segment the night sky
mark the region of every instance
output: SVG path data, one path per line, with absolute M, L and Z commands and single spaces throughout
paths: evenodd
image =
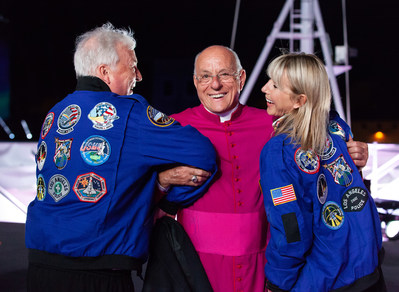
M 143 75 L 143 81 L 137 85 L 135 92 L 142 95 L 160 110 L 169 114 L 198 104 L 192 82 L 193 61 L 196 54 L 209 45 L 217 44 L 230 46 L 235 8 L 235 0 L 171 1 L 74 1 L 26 1 L 2 0 L 0 6 L 0 40 L 8 44 L 10 59 L 10 116 L 3 118 L 21 141 L 25 137 L 20 129 L 20 120 L 26 120 L 36 141 L 42 122 L 48 110 L 57 102 L 74 90 L 76 81 L 73 68 L 73 53 L 75 36 L 109 21 L 117 27 L 129 27 L 134 31 L 137 42 L 136 54 L 139 60 L 139 68 Z M 391 7 L 379 7 L 372 1 L 346 0 L 348 40 L 351 51 L 356 53 L 350 60 L 350 88 L 352 121 L 363 120 L 399 119 L 394 106 L 397 97 L 398 61 L 395 37 L 397 25 L 396 10 Z M 279 0 L 259 1 L 241 0 L 240 11 L 234 49 L 238 54 L 249 78 L 250 74 L 285 1 Z M 329 35 L 332 47 L 343 44 L 342 0 L 319 0 L 325 28 Z M 247 104 L 265 108 L 264 96 L 259 89 L 267 80 L 263 70 Z M 288 46 L 287 42 L 278 40 L 265 65 L 284 48 Z M 340 75 L 337 80 L 341 86 L 341 95 L 345 94 L 344 75 Z M 322 57 L 321 50 L 316 41 L 315 53 Z M 1 128 L 0 139 L 7 139 Z

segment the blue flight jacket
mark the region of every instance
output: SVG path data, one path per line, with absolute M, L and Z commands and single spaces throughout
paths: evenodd
M 265 269 L 269 289 L 273 291 L 331 291 L 340 288 L 344 291 L 349 291 L 356 286 L 367 288 L 378 280 L 378 254 L 382 245 L 381 227 L 378 213 L 373 200 L 364 184 L 361 176 L 347 150 L 346 142 L 351 134 L 349 126 L 339 117 L 335 117 L 330 123 L 325 152 L 319 156 L 310 151 L 304 151 L 299 146 L 292 143 L 290 138 L 285 134 L 276 135 L 267 143 L 261 153 L 260 166 L 261 184 L 268 221 L 270 225 L 271 238 L 266 251 L 267 262 Z
M 37 195 L 28 208 L 26 227 L 26 246 L 33 251 L 39 251 L 39 263 L 47 254 L 59 255 L 61 259 L 77 259 L 78 266 L 71 264 L 71 268 L 99 268 L 135 269 L 138 259 L 141 265 L 147 258 L 149 237 L 153 224 L 154 198 L 153 194 L 156 183 L 157 171 L 165 167 L 177 165 L 190 165 L 212 172 L 212 177 L 201 187 L 178 186 L 171 188 L 166 197 L 167 201 L 183 206 L 187 206 L 203 195 L 217 170 L 216 161 L 216 154 L 210 141 L 191 126 L 182 127 L 179 123 L 150 106 L 144 98 L 138 95 L 120 96 L 108 91 L 83 91 L 79 90 L 69 95 L 51 109 L 44 122 L 38 144 L 37 163 Z

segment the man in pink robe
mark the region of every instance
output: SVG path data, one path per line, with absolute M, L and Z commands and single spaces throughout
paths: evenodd
M 263 203 L 263 198 L 259 185 L 259 165 L 260 151 L 272 135 L 272 117 L 264 110 L 239 104 L 239 96 L 245 82 L 246 75 L 235 52 L 224 46 L 211 46 L 199 53 L 195 60 L 194 82 L 201 104 L 172 116 L 184 126 L 188 124 L 196 128 L 204 135 L 209 138 L 217 151 L 219 173 L 207 193 L 190 207 L 180 210 L 177 216 L 178 221 L 183 225 L 199 255 L 210 282 L 215 292 L 256 292 L 265 291 L 265 283 L 264 266 L 266 262 L 265 254 L 268 232 L 268 226 Z M 162 188 L 175 184 L 197 185 L 206 180 L 207 174 L 202 175 L 200 170 L 186 167 L 178 167 L 159 174 L 158 179 Z M 348 148 L 358 166 L 365 166 L 368 156 L 367 143 L 351 141 Z

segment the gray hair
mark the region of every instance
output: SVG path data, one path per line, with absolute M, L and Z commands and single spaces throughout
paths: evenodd
M 222 47 L 229 51 L 233 54 L 235 61 L 235 63 L 237 71 L 241 71 L 243 69 L 239 58 L 236 52 L 230 48 L 225 46 L 219 46 Z M 195 58 L 194 63 L 194 75 L 196 75 L 196 70 L 195 66 L 197 62 L 197 60 L 199 56 L 203 51 L 207 49 L 206 47 L 205 49 L 198 53 Z
M 77 37 L 76 42 L 74 58 L 74 65 L 77 78 L 78 76 L 95 76 L 96 69 L 99 65 L 104 64 L 108 65 L 112 68 L 114 68 L 119 60 L 119 58 L 117 50 L 118 46 L 125 46 L 132 50 L 134 50 L 136 46 L 136 41 L 133 36 L 133 32 L 129 29 L 117 29 L 109 22 L 103 25 L 85 33 Z

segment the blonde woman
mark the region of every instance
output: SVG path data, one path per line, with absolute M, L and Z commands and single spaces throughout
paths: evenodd
M 270 226 L 271 238 L 266 251 L 267 262 L 265 270 L 268 291 L 372 291 L 384 291 L 384 285 L 379 262 L 379 255 L 382 249 L 382 237 L 379 217 L 374 202 L 362 180 L 361 176 L 347 150 L 346 143 L 351 137 L 350 127 L 335 113 L 330 114 L 331 95 L 328 77 L 324 65 L 314 54 L 292 53 L 280 56 L 273 60 L 266 71 L 270 79 L 261 90 L 265 93 L 268 114 L 278 117 L 274 124 L 275 130 L 274 136 L 262 150 L 260 162 L 261 182 L 267 216 Z

